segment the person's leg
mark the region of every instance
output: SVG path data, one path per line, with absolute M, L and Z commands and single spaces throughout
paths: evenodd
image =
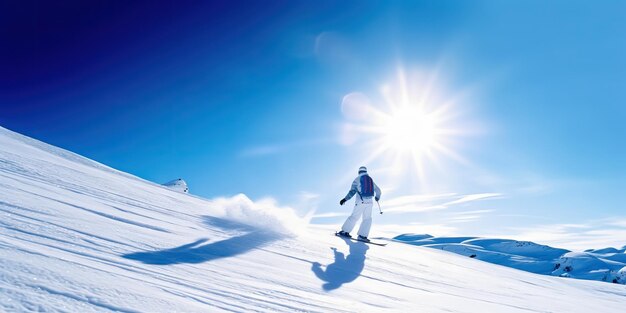
M 372 220 L 372 209 L 373 203 L 370 199 L 370 201 L 365 201 L 362 205 L 363 208 L 362 213 L 362 221 L 358 231 L 358 235 L 365 237 L 368 237 L 371 228 Z
M 356 224 L 356 223 L 362 214 L 364 208 L 360 200 L 356 200 L 354 208 L 352 214 L 347 218 L 342 227 L 342 231 L 347 232 L 351 232 Z

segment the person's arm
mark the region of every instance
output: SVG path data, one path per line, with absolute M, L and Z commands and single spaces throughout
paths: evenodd
M 374 183 L 375 196 L 375 200 L 378 201 L 380 200 L 382 194 L 380 188 Z
M 347 194 L 344 198 L 347 202 L 349 200 L 357 193 L 358 189 L 358 182 L 359 184 L 358 178 L 354 180 L 351 186 L 351 188 Z

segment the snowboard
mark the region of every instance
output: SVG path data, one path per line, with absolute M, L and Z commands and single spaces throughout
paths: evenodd
M 363 242 L 363 243 L 375 245 L 380 246 L 385 246 L 388 244 L 386 243 L 375 242 L 370 240 L 369 242 L 367 241 L 360 240 L 352 237 L 348 237 L 342 236 L 337 233 L 334 234 L 334 235 L 341 238 L 345 238 L 356 242 Z

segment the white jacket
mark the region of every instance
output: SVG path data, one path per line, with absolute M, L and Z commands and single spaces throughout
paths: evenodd
M 345 197 L 344 199 L 347 201 L 351 199 L 355 194 L 358 194 L 361 199 L 370 199 L 373 197 L 369 196 L 363 196 L 361 197 L 362 190 L 360 180 L 361 176 L 366 175 L 368 175 L 367 172 L 361 172 L 354 180 L 348 193 Z M 380 199 L 381 195 L 381 191 L 379 187 L 374 183 L 373 185 L 374 187 L 375 197 L 376 199 Z

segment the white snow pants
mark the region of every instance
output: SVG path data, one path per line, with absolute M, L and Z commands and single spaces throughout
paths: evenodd
M 362 217 L 362 221 L 357 234 L 364 237 L 368 237 L 370 230 L 372 222 L 372 214 L 373 198 L 368 198 L 362 199 L 357 197 L 352 214 L 349 216 L 342 226 L 342 230 L 346 232 L 351 232 L 355 225 L 358 220 Z

